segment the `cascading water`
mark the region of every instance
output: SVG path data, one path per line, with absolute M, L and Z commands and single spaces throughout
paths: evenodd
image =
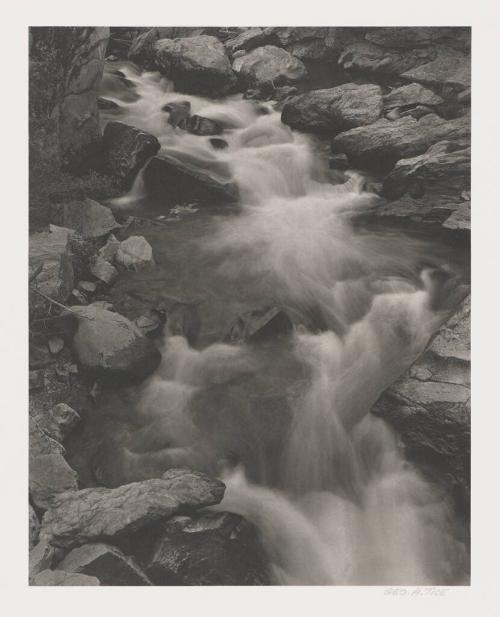
M 228 487 L 220 507 L 243 515 L 258 526 L 278 584 L 465 584 L 467 550 L 457 536 L 452 512 L 446 500 L 405 460 L 390 428 L 369 411 L 381 393 L 409 366 L 447 315 L 460 274 L 424 241 L 393 234 L 376 234 L 354 229 L 349 215 L 371 205 L 375 196 L 362 190 L 363 178 L 353 172 L 343 184 L 331 184 L 311 139 L 286 128 L 270 104 L 257 104 L 234 96 L 218 102 L 175 93 L 170 83 L 155 73 L 140 74 L 132 65 L 120 64 L 119 69 L 133 82 L 140 97 L 128 102 L 108 81 L 103 94 L 121 105 L 121 115 L 108 115 L 157 135 L 163 150 L 217 174 L 227 167 L 241 194 L 241 209 L 237 216 L 220 217 L 205 236 L 197 240 L 195 252 L 212 265 L 213 286 L 251 290 L 251 298 L 269 298 L 286 309 L 296 323 L 291 339 L 260 346 L 217 342 L 198 349 L 167 328 L 163 345 L 163 362 L 155 375 L 143 387 L 135 410 L 143 425 L 129 444 L 123 462 L 133 480 L 135 461 L 147 457 L 151 466 L 191 466 L 220 473 Z M 227 149 L 215 151 L 208 139 L 168 125 L 162 106 L 174 100 L 189 100 L 192 112 L 223 123 Z M 281 451 L 261 446 L 267 438 L 254 412 L 261 412 L 269 392 L 284 401 L 289 420 L 282 428 Z M 209 414 L 210 404 L 230 408 L 206 431 L 203 414 Z M 117 207 L 144 196 L 141 175 L 127 199 L 115 202 Z M 253 391 L 239 387 L 240 380 L 250 375 Z

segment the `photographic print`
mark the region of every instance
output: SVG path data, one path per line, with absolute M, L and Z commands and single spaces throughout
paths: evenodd
M 468 586 L 470 582 L 470 396 L 471 28 L 463 27 L 154 26 L 146 27 L 35 26 L 29 29 L 29 580 L 30 586 Z

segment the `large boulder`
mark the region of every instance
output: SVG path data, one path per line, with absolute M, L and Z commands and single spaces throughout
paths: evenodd
M 62 223 L 65 227 L 77 231 L 84 239 L 95 238 L 101 238 L 122 226 L 115 219 L 111 209 L 91 199 L 87 199 L 83 201 L 76 201 L 64 204 L 61 213 Z
M 408 458 L 413 461 L 445 489 L 447 493 L 451 492 L 463 513 L 467 514 L 470 495 L 470 295 L 461 304 L 457 311 L 439 330 L 425 351 L 404 375 L 381 396 L 372 411 L 390 423 L 400 436 Z
M 100 488 L 90 488 L 78 491 L 69 491 L 57 496 L 51 509 L 46 512 L 42 521 L 41 536 L 47 539 L 54 546 L 70 548 L 95 541 L 111 540 L 118 536 L 139 530 L 152 523 L 168 518 L 177 513 L 180 509 L 184 511 L 217 504 L 222 500 L 225 488 L 224 484 L 201 473 L 179 469 L 171 469 L 165 473 L 161 479 L 153 479 L 124 485 L 114 489 Z
M 330 135 L 334 135 L 351 128 L 373 123 L 382 115 L 382 91 L 378 85 L 364 84 L 343 84 L 333 88 L 310 91 L 288 99 L 284 106 L 282 113 L 282 122 L 296 129 Z
M 332 27 L 275 27 L 264 30 L 270 42 L 283 47 L 294 56 L 304 61 L 332 63 L 336 61 L 341 50 L 358 38 L 359 34 L 355 28 Z
M 229 55 L 233 55 L 240 50 L 248 51 L 264 44 L 267 40 L 268 36 L 262 28 L 258 27 L 254 27 L 245 30 L 234 37 L 228 39 L 224 44 Z
M 295 57 L 285 50 L 271 45 L 266 45 L 256 49 L 241 57 L 236 58 L 233 63 L 233 69 L 239 77 L 247 86 L 254 87 L 260 87 L 266 84 L 271 84 L 274 86 L 293 84 L 304 80 L 307 76 L 307 70 L 302 61 Z
M 442 140 L 455 141 L 470 137 L 470 116 L 466 115 L 452 120 L 446 120 L 434 114 L 428 114 L 418 120 L 411 117 L 406 117 L 393 121 L 383 118 L 369 125 L 353 128 L 336 136 L 332 143 L 333 152 L 344 152 L 352 165 L 364 168 L 383 169 L 391 169 L 398 159 L 412 157 L 423 153 L 432 145 Z
M 122 315 L 90 305 L 73 307 L 72 311 L 78 317 L 78 327 L 73 340 L 73 347 L 78 361 L 86 368 L 101 373 L 113 376 L 141 379 L 152 373 L 160 363 L 161 357 L 160 353 L 149 339 L 143 335 L 135 325 Z
M 159 70 L 174 81 L 177 91 L 214 96 L 219 96 L 228 92 L 235 83 L 235 78 L 223 44 L 215 36 L 201 35 L 186 38 L 170 39 L 160 39 L 156 45 L 156 62 Z
M 217 173 L 211 173 L 184 162 L 167 154 L 162 153 L 151 160 L 145 169 L 144 177 L 146 188 L 151 195 L 163 203 L 168 204 L 175 204 L 187 202 L 223 204 L 238 202 L 238 189 L 230 180 L 229 176 L 223 177 Z
M 82 574 L 97 578 L 102 585 L 125 586 L 147 586 L 152 584 L 149 579 L 134 559 L 126 555 L 116 547 L 102 543 L 93 543 L 72 549 L 57 566 L 57 570 L 61 570 L 71 573 Z
M 471 72 L 470 55 L 461 52 L 456 50 L 446 49 L 440 49 L 436 58 L 424 64 L 412 68 L 406 71 L 402 75 L 403 78 L 421 83 L 445 92 L 459 92 L 470 88 L 471 84 Z
M 266 559 L 259 541 L 257 529 L 238 515 L 224 512 L 205 512 L 192 517 L 178 516 L 164 523 L 162 533 L 154 547 L 147 571 L 156 585 L 262 585 L 269 584 L 269 576 Z
M 147 160 L 156 154 L 161 147 L 157 137 L 136 128 L 120 122 L 109 122 L 105 128 L 103 137 L 104 157 L 104 164 L 108 173 L 119 179 L 125 188 L 129 188 L 139 171 L 143 167 Z

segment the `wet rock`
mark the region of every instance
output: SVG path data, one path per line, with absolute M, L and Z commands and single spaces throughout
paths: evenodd
M 175 86 L 177 91 L 214 96 L 218 96 L 227 93 L 235 83 L 235 78 L 223 44 L 215 36 L 201 35 L 187 38 L 169 39 L 160 39 L 156 45 L 156 62 L 160 71 L 174 81 Z
M 343 171 L 349 168 L 349 163 L 348 159 L 346 155 L 342 153 L 337 153 L 339 154 L 334 154 L 330 156 L 328 160 L 330 169 L 335 169 Z
M 155 155 L 160 148 L 160 143 L 156 137 L 144 131 L 120 122 L 108 122 L 105 128 L 103 137 L 104 157 L 104 164 L 107 171 L 113 176 L 119 179 L 124 187 L 130 187 L 137 174 L 149 158 Z
M 265 83 L 271 83 L 276 86 L 296 83 L 303 80 L 307 77 L 307 70 L 303 62 L 286 51 L 280 48 L 271 45 L 267 45 L 258 48 L 241 57 L 234 60 L 233 65 L 233 69 L 238 75 L 248 86 L 258 87 Z
M 73 347 L 79 363 L 88 369 L 119 377 L 144 378 L 153 372 L 157 367 L 161 358 L 160 353 L 148 338 L 144 337 L 134 324 L 120 314 L 90 306 L 73 308 L 78 318 L 78 328 L 73 340 Z
M 374 123 L 382 114 L 382 92 L 380 86 L 367 84 L 360 85 L 354 84 L 343 84 L 334 88 L 319 90 L 315 90 L 293 97 L 286 102 L 282 112 L 282 122 L 296 129 L 333 135 L 351 128 Z
M 29 489 L 31 498 L 34 504 L 39 508 L 46 509 L 50 506 L 55 495 L 68 490 L 76 490 L 78 485 L 76 472 L 72 469 L 61 454 L 55 453 L 34 456 L 30 455 L 29 474 Z
M 71 407 L 65 403 L 59 403 L 46 412 L 34 416 L 33 418 L 44 433 L 59 443 L 63 443 L 67 437 L 76 427 L 80 421 L 80 415 Z
M 291 320 L 285 312 L 277 307 L 264 307 L 247 312 L 238 318 L 231 328 L 228 337 L 231 342 L 237 342 L 244 341 L 255 342 L 271 338 L 278 335 L 290 333 L 293 327 Z
M 434 114 L 429 114 L 418 120 L 408 117 L 393 121 L 383 118 L 369 125 L 351 129 L 336 136 L 332 143 L 333 152 L 344 152 L 353 166 L 364 168 L 383 169 L 391 169 L 397 160 L 415 156 L 423 153 L 432 145 L 442 140 L 455 141 L 470 137 L 470 116 L 465 116 L 452 120 L 445 120 Z
M 116 547 L 102 543 L 86 544 L 70 551 L 57 567 L 58 571 L 62 570 L 69 573 L 81 574 L 98 579 L 102 585 L 127 586 L 147 586 L 152 584 L 140 567 L 133 558 L 125 555 Z
M 236 36 L 227 40 L 225 43 L 225 47 L 229 55 L 234 57 L 237 52 L 241 51 L 245 51 L 245 52 L 265 44 L 268 38 L 262 28 L 254 27 L 245 30 Z
M 196 135 L 207 136 L 218 135 L 223 132 L 223 128 L 221 124 L 213 120 L 198 115 L 194 115 L 189 118 L 187 125 L 187 130 L 191 133 Z
M 219 138 L 212 138 L 208 141 L 210 141 L 210 143 L 214 149 L 224 149 L 228 147 L 228 143 L 223 139 Z
M 109 99 L 107 99 L 103 97 L 99 97 L 98 100 L 98 108 L 101 110 L 110 112 L 115 111 L 119 111 L 120 109 L 120 105 L 119 105 L 115 102 Z
M 51 570 L 47 569 L 42 571 L 33 577 L 30 584 L 34 586 L 99 586 L 100 584 L 99 580 L 94 577 L 82 574 L 70 573 L 59 570 Z
M 443 98 L 430 90 L 417 83 L 412 83 L 407 85 L 392 89 L 388 94 L 384 95 L 383 100 L 384 109 L 387 110 L 397 108 L 417 105 L 434 106 L 440 105 L 444 102 Z
M 223 178 L 215 174 L 210 174 L 203 170 L 194 167 L 166 154 L 162 154 L 153 158 L 145 169 L 144 179 L 148 191 L 159 200 L 167 204 L 176 204 L 185 202 L 208 203 L 233 203 L 238 201 L 238 190 L 228 177 Z
M 425 85 L 447 91 L 458 92 L 470 87 L 470 73 L 471 69 L 470 64 L 470 56 L 455 50 L 447 49 L 441 49 L 434 60 L 412 68 L 403 73 L 401 77 L 421 83 Z
M 135 270 L 138 270 L 148 266 L 154 266 L 154 262 L 152 248 L 145 238 L 141 236 L 131 236 L 120 243 L 115 258 L 116 263 L 126 268 L 131 268 Z
M 37 543 L 39 537 L 40 523 L 36 514 L 32 506 L 29 504 L 29 550 L 31 551 Z
M 169 113 L 168 123 L 173 126 L 185 129 L 190 115 L 191 107 L 190 101 L 173 101 L 166 104 L 161 109 Z
M 51 337 L 48 342 L 48 346 L 49 350 L 52 355 L 57 355 L 63 350 L 64 346 L 64 341 L 62 338 L 58 337 Z
M 467 512 L 470 495 L 470 295 L 462 303 L 454 315 L 442 326 L 425 351 L 405 374 L 380 397 L 372 411 L 386 420 L 396 429 L 404 445 L 407 456 L 450 493 L 463 513 Z
M 91 262 L 90 266 L 90 270 L 91 274 L 101 281 L 106 284 L 110 284 L 117 278 L 118 274 L 116 268 L 102 257 L 98 254 Z
M 81 202 L 73 202 L 64 205 L 62 212 L 62 217 L 63 225 L 68 228 L 77 231 L 84 239 L 91 238 L 100 238 L 121 227 L 121 225 L 116 221 L 110 208 L 106 207 L 91 199 L 87 199 Z
M 57 497 L 52 508 L 45 513 L 42 523 L 41 535 L 50 539 L 51 545 L 71 548 L 95 540 L 101 541 L 138 530 L 154 522 L 168 518 L 180 510 L 192 509 L 216 504 L 221 501 L 224 493 L 224 484 L 201 473 L 179 469 L 171 469 L 160 479 L 153 479 L 124 485 L 114 489 L 94 488 L 67 492 Z
M 239 515 L 223 512 L 205 512 L 194 517 L 180 516 L 175 517 L 164 524 L 162 535 L 156 544 L 147 572 L 157 585 L 262 585 L 269 584 L 269 578 L 265 556 L 259 542 L 257 530 Z
M 115 69 L 112 63 L 106 61 L 102 82 L 101 80 L 100 93 L 104 96 L 111 96 L 117 99 L 122 103 L 129 103 L 137 101 L 140 97 L 137 91 L 136 84 L 132 81 L 126 78 L 122 72 Z

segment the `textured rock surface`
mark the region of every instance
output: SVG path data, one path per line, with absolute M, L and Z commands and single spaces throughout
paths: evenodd
M 149 339 L 142 335 L 135 325 L 120 314 L 90 306 L 72 308 L 78 318 L 78 328 L 73 340 L 73 346 L 77 359 L 84 367 L 117 376 L 124 377 L 144 378 L 156 369 L 161 359 L 160 353 Z
M 30 456 L 29 467 L 29 489 L 31 498 L 34 504 L 40 508 L 45 509 L 50 506 L 55 495 L 68 490 L 77 489 L 78 485 L 78 480 L 76 472 L 72 469 L 60 453 L 51 453 L 49 454 L 42 454 L 35 456 Z
M 225 42 L 225 47 L 229 55 L 232 55 L 240 50 L 248 51 L 262 45 L 266 42 L 267 36 L 263 29 L 259 27 L 253 27 L 255 28 L 250 28 L 242 32 L 236 36 L 229 39 Z
M 95 201 L 90 199 L 79 202 L 72 202 L 64 205 L 62 212 L 62 222 L 65 227 L 77 231 L 84 238 L 97 238 L 105 236 L 112 231 L 122 226 L 116 221 L 110 208 L 106 207 Z
M 121 242 L 116 253 L 115 258 L 116 263 L 124 267 L 136 270 L 149 266 L 154 266 L 153 252 L 150 244 L 143 236 L 131 236 L 122 242 Z
M 368 84 L 363 85 L 351 84 L 344 84 L 330 89 L 315 90 L 289 98 L 282 111 L 282 122 L 289 125 L 293 128 L 306 131 L 318 132 L 322 134 L 333 135 L 354 127 L 374 123 L 382 114 L 382 92 L 379 86 Z
M 94 577 L 81 574 L 71 573 L 58 570 L 50 570 L 46 569 L 33 577 L 30 584 L 34 586 L 99 586 L 100 584 L 99 580 Z
M 110 539 L 117 535 L 136 531 L 151 523 L 171 516 L 181 509 L 190 509 L 217 504 L 221 501 L 224 493 L 224 484 L 203 474 L 187 470 L 173 469 L 166 472 L 162 478 L 143 481 L 121 486 L 115 489 L 95 488 L 66 492 L 56 498 L 53 507 L 45 513 L 42 523 L 41 536 L 49 539 L 54 546 L 69 547 L 77 546 L 90 541 Z
M 460 91 L 470 87 L 471 83 L 470 78 L 470 56 L 455 50 L 440 49 L 435 59 L 429 62 L 413 68 L 403 73 L 401 77 L 443 90 L 445 88 L 455 91 Z
M 116 547 L 102 543 L 86 544 L 69 552 L 57 566 L 57 570 L 61 570 L 72 573 L 82 574 L 97 578 L 102 585 L 127 586 L 146 586 L 152 584 L 148 578 L 134 559 L 125 555 Z
M 307 76 L 307 70 L 302 61 L 295 57 L 285 50 L 271 45 L 265 45 L 254 50 L 245 55 L 234 60 L 233 65 L 233 69 L 248 86 L 257 87 L 263 84 L 271 83 L 275 86 L 295 83 L 304 80 Z
M 384 393 L 375 405 L 372 411 L 392 424 L 400 436 L 408 457 L 415 462 L 453 495 L 462 511 L 467 512 L 470 496 L 470 295 L 462 303 L 457 311 L 440 329 L 425 351 L 412 366 L 407 373 Z
M 151 577 L 157 585 L 264 585 L 269 583 L 266 560 L 258 538 L 257 530 L 240 516 L 229 513 L 208 512 L 193 517 L 177 516 L 165 523 L 163 533 L 153 550 L 153 554 L 147 570 Z
M 443 98 L 431 90 L 417 83 L 413 83 L 399 87 L 393 89 L 387 94 L 383 98 L 384 109 L 387 110 L 400 107 L 404 107 L 418 105 L 434 106 L 442 104 L 444 102 Z
M 190 203 L 194 202 L 201 203 L 235 203 L 238 199 L 238 191 L 236 185 L 232 184 L 229 177 L 222 177 L 218 174 L 210 174 L 165 154 L 162 154 L 153 158 L 145 169 L 144 179 L 148 191 L 156 198 L 166 204 Z
M 76 427 L 80 420 L 79 414 L 66 403 L 60 403 L 51 408 L 45 413 L 34 416 L 33 420 L 37 423 L 39 428 L 43 430 L 48 436 L 58 442 L 62 443 L 71 431 Z
M 418 120 L 408 117 L 393 121 L 381 119 L 369 125 L 351 129 L 336 136 L 333 141 L 332 146 L 335 152 L 344 152 L 348 157 L 351 164 L 362 167 L 380 169 L 390 169 L 398 159 L 415 156 L 424 152 L 432 145 L 442 140 L 455 141 L 470 137 L 470 116 L 465 116 L 452 120 L 446 120 L 434 114 L 429 114 Z
M 170 39 L 160 39 L 156 45 L 157 53 L 156 58 L 157 66 L 161 72 L 172 79 L 178 91 L 216 96 L 224 94 L 235 84 L 235 78 L 223 44 L 216 37 L 205 35 L 186 38 Z
M 156 137 L 129 125 L 119 122 L 109 122 L 105 128 L 103 137 L 104 157 L 104 164 L 108 172 L 120 180 L 126 188 L 130 187 L 137 174 L 149 158 L 155 155 L 160 148 L 160 144 Z

